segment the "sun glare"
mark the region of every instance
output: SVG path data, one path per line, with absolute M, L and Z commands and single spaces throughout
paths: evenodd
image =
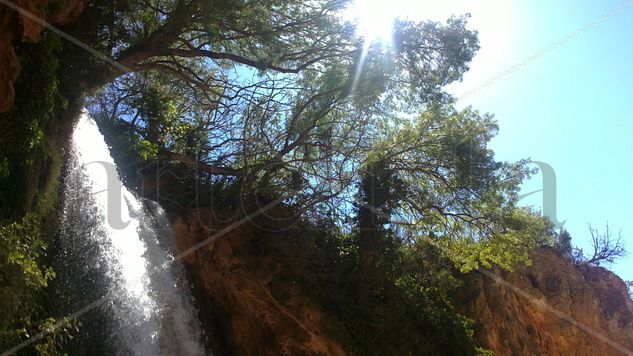
M 441 1 L 419 0 L 355 0 L 349 9 L 348 17 L 353 21 L 357 23 L 358 35 L 364 38 L 369 43 L 377 42 L 388 43 L 392 40 L 394 22 L 397 18 L 417 21 L 429 19 L 439 21 L 444 21 L 453 14 L 467 12 L 468 4 L 472 5 L 472 1 L 462 0 L 447 0 Z
M 391 6 L 386 6 L 386 2 L 381 0 L 356 0 L 352 6 L 352 17 L 357 23 L 358 35 L 364 38 L 367 42 L 382 41 L 389 42 L 392 37 L 393 24 L 398 15 L 397 7 Z
M 444 22 L 453 15 L 471 14 L 468 27 L 477 30 L 481 48 L 470 66 L 471 70 L 464 76 L 464 81 L 452 83 L 448 89 L 451 93 L 459 95 L 469 91 L 473 85 L 484 81 L 504 67 L 512 64 L 508 61 L 511 56 L 516 21 L 516 4 L 506 0 L 353 0 L 343 16 L 348 20 L 357 24 L 357 34 L 365 39 L 365 47 L 360 59 L 361 63 L 358 67 L 354 79 L 354 86 L 363 68 L 362 63 L 369 48 L 374 43 L 382 43 L 388 45 L 392 42 L 394 23 L 396 19 L 419 21 L 431 20 L 440 22 Z

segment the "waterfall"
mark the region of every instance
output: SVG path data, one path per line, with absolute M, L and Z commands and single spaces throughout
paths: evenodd
M 63 191 L 64 203 L 61 220 L 61 231 L 56 240 L 54 264 L 57 270 L 56 303 L 62 305 L 57 311 L 66 315 L 74 313 L 97 300 L 96 306 L 81 315 L 78 335 L 67 341 L 68 348 L 75 353 L 155 355 L 200 355 L 205 353 L 202 335 L 189 289 L 182 267 L 174 259 L 174 248 L 171 241 L 169 223 L 162 208 L 155 202 L 140 199 L 123 186 L 108 148 L 94 120 L 84 111 L 75 127 Z

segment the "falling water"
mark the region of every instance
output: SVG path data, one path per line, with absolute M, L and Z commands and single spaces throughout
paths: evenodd
M 73 353 L 106 353 L 146 355 L 196 355 L 205 353 L 202 337 L 189 289 L 181 267 L 174 260 L 174 249 L 171 243 L 169 223 L 162 208 L 155 202 L 141 200 L 125 188 L 122 184 L 107 146 L 93 119 L 84 111 L 75 128 L 63 192 L 64 202 L 60 232 L 56 246 L 57 292 L 60 313 L 71 314 L 97 300 L 96 306 L 81 314 L 78 335 L 66 343 Z

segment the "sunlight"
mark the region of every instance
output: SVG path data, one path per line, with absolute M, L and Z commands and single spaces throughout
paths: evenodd
M 385 6 L 385 2 L 380 0 L 356 0 L 350 9 L 351 11 L 350 16 L 354 21 L 358 23 L 358 35 L 362 37 L 366 40 L 366 44 L 376 41 L 382 41 L 386 42 L 391 41 L 392 36 L 393 24 L 398 15 L 397 6 Z
M 415 21 L 431 20 L 440 22 L 444 22 L 453 15 L 459 15 L 471 13 L 475 10 L 483 12 L 485 16 L 477 16 L 487 20 L 491 13 L 491 5 L 501 0 L 483 0 L 479 1 L 467 0 L 445 0 L 441 1 L 431 0 L 354 0 L 344 16 L 357 25 L 357 35 L 364 39 L 364 46 L 360 58 L 360 63 L 354 74 L 352 88 L 356 86 L 363 68 L 364 61 L 370 46 L 375 43 L 379 43 L 389 46 L 393 40 L 394 23 L 397 19 Z
M 463 81 L 451 83 L 447 88 L 450 93 L 460 96 L 499 72 L 500 68 L 504 68 L 513 64 L 510 60 L 512 53 L 516 51 L 513 39 L 516 30 L 517 14 L 516 4 L 505 0 L 388 0 L 354 0 L 343 16 L 348 20 L 357 24 L 357 34 L 365 39 L 361 62 L 354 79 L 354 85 L 362 68 L 362 62 L 370 46 L 374 43 L 381 43 L 385 45 L 390 45 L 392 41 L 394 21 L 398 19 L 414 21 L 423 21 L 428 20 L 444 22 L 453 15 L 458 15 L 470 14 L 469 28 L 477 29 L 481 48 L 471 63 L 469 72 L 465 74 Z
M 388 1 L 380 0 L 355 0 L 349 9 L 348 18 L 357 23 L 358 35 L 366 39 L 368 45 L 374 42 L 389 43 L 392 39 L 394 21 L 398 18 L 417 21 L 429 19 L 441 21 L 445 20 L 453 14 L 466 12 L 468 5 L 472 5 L 473 1 L 459 0 L 431 1 L 425 0 L 392 0 Z

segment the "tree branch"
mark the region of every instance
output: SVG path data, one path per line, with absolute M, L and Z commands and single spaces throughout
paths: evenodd
M 219 166 L 215 166 L 204 163 L 190 157 L 186 155 L 172 152 L 166 150 L 162 150 L 157 158 L 168 160 L 177 161 L 188 166 L 196 168 L 212 175 L 231 176 L 241 176 L 244 174 L 243 170 L 229 167 Z

